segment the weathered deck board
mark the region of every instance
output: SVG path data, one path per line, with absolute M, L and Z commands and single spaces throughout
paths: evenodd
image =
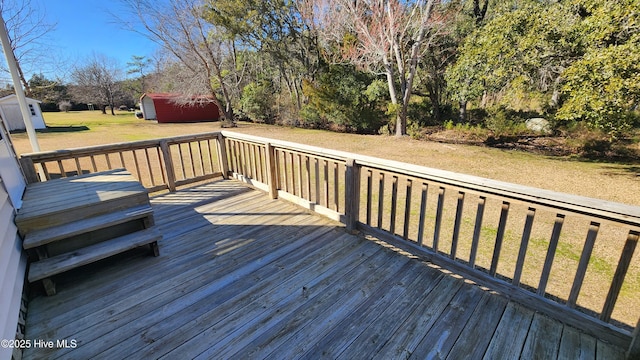
M 57 276 L 58 294 L 54 297 L 39 296 L 30 301 L 26 339 L 77 340 L 77 348 L 48 349 L 34 348 L 25 350 L 25 358 L 34 359 L 90 358 L 94 359 L 203 358 L 382 358 L 467 358 L 510 359 L 524 357 L 607 359 L 623 358 L 623 351 L 524 307 L 376 240 L 347 234 L 341 225 L 231 181 L 222 181 L 152 198 L 156 223 L 164 236 L 160 243 L 161 255 L 156 258 L 143 256 L 135 250 L 84 268 Z

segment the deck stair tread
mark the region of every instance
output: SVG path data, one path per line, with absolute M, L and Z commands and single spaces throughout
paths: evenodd
M 33 231 L 26 234 L 23 244 L 24 249 L 30 249 L 45 245 L 52 242 L 77 235 L 112 226 L 124 223 L 132 220 L 141 219 L 149 216 L 154 212 L 150 205 L 142 205 L 113 212 L 71 222 L 48 228 Z
M 16 215 L 15 222 L 23 236 L 32 231 L 59 226 L 71 222 L 89 218 L 132 207 L 149 204 L 147 190 L 130 174 L 122 169 L 99 173 L 95 173 L 90 176 L 78 177 L 81 179 L 70 178 L 52 180 L 45 183 L 30 184 L 26 189 L 23 199 L 23 205 Z
M 62 254 L 35 262 L 31 264 L 28 277 L 30 282 L 38 281 L 69 270 L 81 266 L 94 262 L 131 249 L 152 243 L 159 240 L 163 237 L 156 227 L 152 227 L 102 242 L 68 253 Z

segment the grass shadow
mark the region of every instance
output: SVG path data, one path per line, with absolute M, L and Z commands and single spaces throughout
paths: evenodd
M 81 125 L 72 125 L 70 126 L 48 126 L 43 129 L 36 129 L 36 133 L 63 133 L 76 132 L 87 131 L 91 129 L 87 126 Z M 10 131 L 11 134 L 17 134 L 26 133 L 26 129 L 18 129 Z

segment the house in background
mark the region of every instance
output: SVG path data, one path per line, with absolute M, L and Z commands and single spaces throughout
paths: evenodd
M 219 110 L 217 106 L 210 97 L 201 97 L 207 100 L 201 103 L 193 104 L 181 104 L 175 101 L 180 96 L 176 94 L 158 93 L 143 94 L 140 101 L 144 119 L 147 120 L 155 120 L 159 123 L 203 122 L 214 121 L 220 120 Z
M 15 94 L 13 94 L 0 98 L 0 116 L 4 122 L 8 131 L 25 130 L 25 125 L 22 116 L 17 98 Z M 35 129 L 45 129 L 46 127 L 40 106 L 41 101 L 30 98 L 26 98 L 31 115 L 32 122 Z

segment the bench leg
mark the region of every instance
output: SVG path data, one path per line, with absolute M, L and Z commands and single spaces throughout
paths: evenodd
M 158 241 L 153 241 L 155 242 L 150 243 L 151 254 L 155 257 L 158 257 L 159 255 L 159 248 L 157 242 Z
M 47 278 L 46 278 L 42 280 L 42 282 L 43 286 L 48 297 L 56 294 L 56 291 L 55 284 L 51 279 Z

